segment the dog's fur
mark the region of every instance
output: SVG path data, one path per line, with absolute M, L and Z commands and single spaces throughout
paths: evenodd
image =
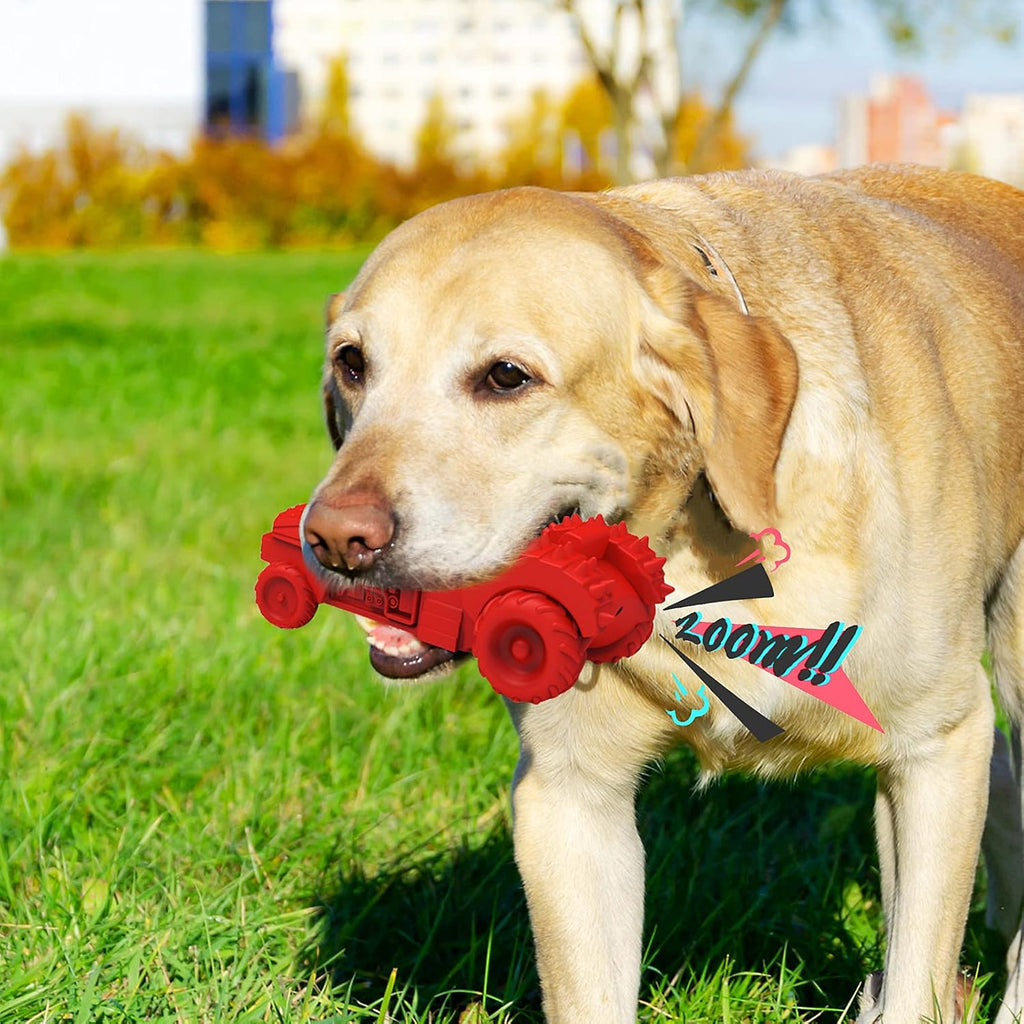
M 641 955 L 645 860 L 634 820 L 634 795 L 643 767 L 678 741 L 692 744 L 707 774 L 737 767 L 771 777 L 840 758 L 878 767 L 877 830 L 888 941 L 883 977 L 864 989 L 859 1024 L 958 1019 L 957 964 L 985 816 L 994 728 L 989 682 L 980 662 L 988 636 L 1000 698 L 1012 724 L 1016 780 L 998 758 L 986 851 L 990 854 L 991 919 L 1010 941 L 1009 985 L 997 1024 L 1024 1012 L 1020 729 L 1024 716 L 1024 193 L 981 178 L 909 168 L 873 168 L 812 179 L 756 172 L 652 182 L 589 196 L 520 189 L 449 202 L 415 218 L 390 235 L 369 259 L 344 301 L 332 304 L 325 394 L 338 457 L 313 498 L 331 503 L 355 493 L 376 495 L 393 512 L 394 534 L 363 579 L 375 585 L 439 588 L 477 582 L 508 566 L 538 530 L 568 507 L 620 519 L 667 557 L 666 575 L 678 598 L 727 577 L 753 548 L 749 533 L 776 526 L 793 551 L 773 578 L 774 599 L 704 607 L 705 618 L 822 627 L 835 618 L 864 628 L 844 668 L 886 731 L 881 734 L 742 661 L 687 650 L 738 695 L 786 729 L 782 736 L 761 744 L 718 702 L 683 730 L 670 721 L 678 659 L 658 637 L 619 665 L 588 666 L 574 689 L 542 704 L 509 706 L 522 744 L 513 792 L 515 853 L 528 899 L 547 1016 L 551 1024 L 624 1024 L 635 1019 Z M 518 390 L 496 394 L 486 386 L 487 369 L 500 359 L 522 365 L 534 380 Z M 367 364 L 363 383 L 343 380 L 332 358 L 346 343 L 360 346 Z M 655 632 L 674 634 L 672 614 L 661 611 Z

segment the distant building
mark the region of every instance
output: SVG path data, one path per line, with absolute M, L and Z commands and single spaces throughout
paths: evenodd
M 945 166 L 949 156 L 944 147 L 942 126 L 947 119 L 936 108 L 921 81 L 913 76 L 879 74 L 874 76 L 868 96 L 848 96 L 841 100 L 837 152 L 841 166 L 852 166 L 876 162 L 909 162 L 933 166 Z
M 1002 180 L 1024 188 L 1024 94 L 1002 94 L 976 95 L 966 97 L 963 113 L 959 123 L 958 162 L 964 169 Z
M 205 28 L 204 36 L 205 70 L 204 124 L 207 132 L 213 135 L 232 132 L 251 133 L 275 142 L 294 126 L 295 110 L 288 102 L 289 76 L 278 66 L 275 55 L 275 0 L 204 0 Z
M 347 60 L 352 124 L 371 150 L 382 158 L 408 164 L 431 96 L 439 95 L 454 125 L 456 150 L 487 156 L 504 146 L 510 122 L 526 115 L 533 91 L 543 90 L 560 99 L 588 70 L 569 16 L 547 0 L 102 0 L 50 0 L 46 3 L 0 0 L 0 167 L 21 144 L 38 151 L 57 142 L 69 111 L 84 112 L 96 125 L 121 127 L 150 146 L 182 152 L 199 131 L 252 133 L 273 141 L 320 113 L 332 60 Z
M 325 94 L 330 62 L 345 57 L 350 87 L 350 110 L 353 126 L 371 151 L 383 158 L 407 165 L 413 159 L 416 135 L 432 96 L 439 95 L 454 126 L 456 151 L 487 156 L 504 146 L 510 121 L 526 114 L 532 92 L 542 90 L 559 99 L 586 73 L 586 62 L 569 17 L 544 0 L 275 0 L 275 50 L 282 67 L 296 73 L 302 116 L 314 117 Z
M 875 75 L 869 95 L 845 95 L 840 104 L 836 153 L 839 167 L 851 167 L 870 162 L 908 162 L 966 170 L 1024 187 L 1024 94 L 968 94 L 960 117 L 937 110 L 922 83 L 911 76 Z
M 784 170 L 808 176 L 827 173 L 837 168 L 837 156 L 835 148 L 824 144 L 809 143 L 793 147 L 780 157 L 761 162 L 759 166 L 780 170 Z
M 858 94 L 848 94 L 839 99 L 837 137 L 835 149 L 838 167 L 849 168 L 860 166 L 868 161 L 868 100 L 866 96 Z

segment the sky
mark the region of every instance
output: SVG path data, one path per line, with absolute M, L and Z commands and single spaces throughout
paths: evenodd
M 199 60 L 201 0 L 16 0 L 0 0 L 0 103 L 20 101 L 30 104 L 74 97 L 83 103 L 111 100 L 122 102 L 197 102 L 202 80 Z
M 736 108 L 739 130 L 753 138 L 755 151 L 762 156 L 778 156 L 797 143 L 834 143 L 839 99 L 846 93 L 867 93 L 873 71 L 900 71 L 922 77 L 939 108 L 957 114 L 968 92 L 1024 92 L 1024 0 L 1003 0 L 1004 17 L 1019 26 L 1014 44 L 1000 44 L 958 27 L 950 40 L 930 38 L 921 56 L 902 55 L 888 42 L 871 0 L 845 0 L 828 5 L 843 12 L 837 24 L 812 26 L 794 34 L 778 33 L 762 53 Z M 694 14 L 685 27 L 685 73 L 688 82 L 713 95 L 738 61 L 751 26 L 729 17 Z

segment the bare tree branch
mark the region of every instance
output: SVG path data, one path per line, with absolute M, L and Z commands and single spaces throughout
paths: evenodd
M 666 59 L 671 68 L 672 82 L 667 95 L 661 95 L 658 83 L 653 78 L 648 82 L 659 124 L 660 136 L 655 146 L 654 155 L 655 168 L 659 178 L 671 174 L 675 132 L 682 91 L 682 59 L 680 49 L 680 35 L 686 0 L 666 0 L 661 6 L 664 23 L 662 28 L 665 35 Z
M 635 95 L 642 83 L 646 80 L 651 59 L 647 44 L 646 10 L 644 0 L 634 0 L 632 6 L 636 13 L 639 51 L 637 66 L 631 81 L 628 86 L 631 93 Z
M 615 71 L 615 61 L 620 52 L 621 44 L 621 40 L 622 22 L 626 6 L 625 0 L 617 0 L 613 15 L 611 48 L 610 61 Z
M 771 0 L 757 30 L 751 39 L 738 68 L 726 87 L 713 114 L 705 124 L 695 144 L 689 159 L 689 166 L 695 166 L 723 126 L 731 112 L 735 99 L 745 84 L 747 79 L 760 52 L 781 19 L 787 5 L 787 0 Z
M 605 55 L 600 52 L 591 33 L 574 0 L 555 0 L 556 9 L 564 11 L 571 19 L 590 64 L 599 75 L 608 76 L 610 80 L 614 80 L 615 60 L 619 42 L 619 23 L 621 19 L 622 3 L 617 3 L 614 16 L 611 51 Z
M 617 149 L 616 162 L 616 179 L 621 185 L 630 181 L 631 149 L 631 131 L 634 118 L 633 104 L 636 88 L 634 84 L 625 83 L 619 79 L 616 66 L 621 44 L 622 21 L 628 0 L 617 0 L 612 27 L 611 50 L 606 56 L 601 54 L 574 0 L 556 0 L 557 7 L 569 14 L 574 24 L 589 61 L 612 105 Z M 632 0 L 632 4 L 642 4 L 643 0 Z
M 631 179 L 632 163 L 632 128 L 640 116 L 651 119 L 650 139 L 656 170 L 661 176 L 672 173 L 682 89 L 682 56 L 679 36 L 687 0 L 607 0 L 600 6 L 608 34 L 596 37 L 583 17 L 584 0 L 549 0 L 553 8 L 569 14 L 592 69 L 611 104 L 618 151 L 616 177 L 621 184 Z M 804 10 L 795 0 L 718 0 L 712 5 L 758 23 L 735 70 L 700 130 L 683 172 L 699 170 L 713 143 L 719 138 L 763 48 L 785 16 Z M 929 27 L 946 26 L 940 12 L 950 15 L 959 28 L 969 12 L 973 28 L 981 21 L 988 30 L 1008 32 L 1005 0 L 870 0 L 894 42 L 918 41 Z M 633 58 L 626 19 L 638 29 L 636 62 L 624 67 L 626 57 Z M 814 7 L 821 16 L 837 12 L 841 5 L 833 0 L 818 0 Z M 609 41 L 604 45 L 598 44 L 598 37 Z

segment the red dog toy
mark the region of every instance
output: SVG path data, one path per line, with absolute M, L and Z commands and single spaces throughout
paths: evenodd
M 428 592 L 356 586 L 333 592 L 306 566 L 302 556 L 299 529 L 304 504 L 282 511 L 262 541 L 261 556 L 268 564 L 259 575 L 255 589 L 258 608 L 271 623 L 282 628 L 298 628 L 310 622 L 321 602 L 400 627 L 426 644 L 458 652 L 471 652 L 478 660 L 480 671 L 497 692 L 515 701 L 542 702 L 571 688 L 586 661 L 611 662 L 634 654 L 651 636 L 655 606 L 671 592 L 663 577 L 664 559 L 656 557 L 646 540 L 631 535 L 622 523 L 610 527 L 600 516 L 583 522 L 577 515 L 547 527 L 508 571 L 486 583 L 454 591 Z

